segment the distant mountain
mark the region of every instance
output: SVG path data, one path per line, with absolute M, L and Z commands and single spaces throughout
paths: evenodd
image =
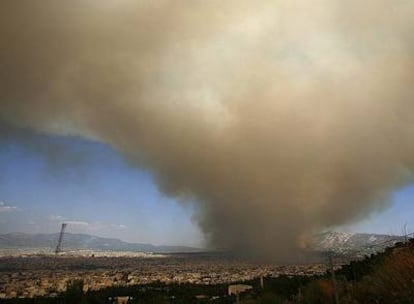
M 323 252 L 330 251 L 341 254 L 352 254 L 363 255 L 373 253 L 384 250 L 387 247 L 391 246 L 400 241 L 404 241 L 404 237 L 378 234 L 356 233 L 328 232 L 317 234 L 312 241 L 312 245 L 310 249 Z M 63 250 L 84 249 L 94 250 L 117 251 L 152 252 L 158 253 L 195 252 L 200 252 L 205 250 L 197 248 L 184 246 L 158 246 L 150 244 L 136 243 L 130 243 L 114 238 L 106 238 L 83 234 L 65 233 L 62 246 Z M 0 249 L 11 248 L 46 248 L 55 249 L 60 234 L 37 234 L 15 233 L 0 234 Z
M 378 234 L 360 233 L 327 232 L 316 235 L 313 241 L 313 249 L 321 251 L 332 251 L 338 253 L 352 253 L 369 254 L 384 250 L 387 247 L 393 246 L 394 244 L 405 240 L 403 236 L 398 236 Z
M 101 250 L 124 251 L 151 252 L 163 253 L 174 252 L 193 252 L 202 251 L 202 249 L 184 246 L 158 246 L 150 244 L 134 243 L 129 243 L 118 239 L 110 238 L 106 238 L 83 234 L 79 234 L 65 233 L 62 245 L 63 250 L 68 249 L 82 249 Z M 15 233 L 11 233 L 7 234 L 0 234 L 0 248 L 55 248 L 58 241 L 59 235 L 58 233 L 52 234 L 37 234 Z

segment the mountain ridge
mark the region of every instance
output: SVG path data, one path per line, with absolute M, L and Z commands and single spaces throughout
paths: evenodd
M 155 245 L 147 243 L 131 243 L 123 241 L 119 239 L 102 237 L 92 235 L 77 233 L 65 233 L 62 244 L 63 250 L 68 249 L 86 249 L 99 250 L 122 251 L 151 252 L 163 253 L 174 252 L 197 252 L 202 251 L 205 249 L 187 246 L 161 245 Z M 0 248 L 49 248 L 54 249 L 58 241 L 59 233 L 45 234 L 33 234 L 18 232 L 12 232 L 14 233 L 0 234 Z
M 405 240 L 404 236 L 369 233 L 352 233 L 329 231 L 315 235 L 312 241 L 313 245 L 313 249 L 321 251 L 331 251 L 337 253 L 352 253 L 360 252 L 362 255 L 369 254 L 384 250 L 386 247 L 393 246 L 396 242 L 401 242 Z
M 390 235 L 370 233 L 352 233 L 329 231 L 317 234 L 312 238 L 308 248 L 313 251 L 320 251 L 325 252 L 329 251 L 341 254 L 355 253 L 359 253 L 363 255 L 373 253 L 384 250 L 387 247 L 404 240 L 403 236 Z M 114 238 L 108 238 L 85 234 L 65 233 L 62 245 L 63 251 L 77 249 L 85 249 L 105 251 L 124 251 L 145 252 L 166 253 L 189 252 L 199 252 L 206 251 L 206 249 L 187 246 L 161 245 L 155 245 L 147 243 L 130 243 Z M 53 250 L 56 246 L 59 237 L 59 233 L 45 234 L 33 234 L 18 232 L 12 233 L 0 234 L 0 249 L 17 248 L 49 248 Z

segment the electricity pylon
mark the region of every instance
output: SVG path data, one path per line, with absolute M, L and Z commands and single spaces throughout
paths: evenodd
M 61 247 L 62 243 L 65 230 L 67 225 L 66 223 L 62 223 L 61 229 L 57 245 L 55 251 L 56 256 L 59 252 L 61 252 Z

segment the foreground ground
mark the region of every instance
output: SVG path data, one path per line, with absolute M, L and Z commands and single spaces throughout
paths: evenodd
M 182 284 L 209 285 L 226 284 L 249 281 L 262 277 L 276 277 L 280 275 L 312 275 L 325 273 L 326 264 L 299 264 L 281 265 L 253 263 L 220 253 L 195 253 L 191 254 L 174 254 L 159 256 L 131 257 L 108 257 L 62 256 L 56 257 L 45 255 L 34 255 L 22 257 L 0 257 L 0 298 L 7 298 L 21 297 L 28 298 L 40 296 L 53 296 L 66 290 L 68 282 L 79 280 L 83 280 L 83 291 L 96 291 L 110 287 L 124 287 L 148 284 L 158 282 L 168 284 Z
M 305 270 L 316 266 L 301 266 L 297 265 L 272 267 L 231 260 L 221 256 L 173 256 L 163 259 L 142 261 L 117 259 L 114 265 L 107 260 L 95 260 L 92 264 L 99 268 L 92 271 L 108 271 L 105 267 L 114 267 L 111 273 L 116 273 L 118 268 L 123 265 L 136 269 L 137 275 L 145 273 L 137 269 L 151 269 L 155 272 L 159 271 L 167 279 L 163 282 L 159 280 L 146 283 L 132 283 L 127 275 L 116 281 L 112 278 L 113 285 L 95 290 L 89 286 L 83 272 L 79 270 L 70 272 L 71 259 L 57 260 L 55 265 L 62 267 L 71 273 L 82 273 L 78 279 L 70 279 L 66 282 L 65 291 L 52 297 L 18 298 L 2 300 L 6 303 L 114 303 L 116 297 L 129 297 L 129 303 L 236 303 L 236 296 L 227 294 L 230 283 L 241 283 L 251 286 L 250 290 L 239 295 L 239 302 L 245 304 L 268 303 L 304 303 L 308 304 L 327 303 L 356 304 L 372 303 L 385 304 L 401 303 L 405 304 L 414 303 L 414 240 L 406 243 L 399 243 L 382 253 L 368 257 L 359 261 L 352 262 L 336 270 L 334 276 L 329 272 L 324 273 L 318 272 L 314 274 Z M 38 257 L 39 261 L 32 258 L 26 267 L 28 272 L 37 272 L 36 267 L 52 261 Z M 177 276 L 188 274 L 191 269 L 195 282 L 175 280 Z M 228 281 L 214 282 L 213 278 L 227 275 Z M 22 260 L 13 260 L 9 267 L 21 266 Z M 10 273 L 10 269 L 6 271 L 4 267 L 6 261 L 2 260 L 3 272 Z M 91 263 L 87 259 L 83 267 L 90 267 Z M 263 276 L 263 285 L 259 276 Z M 23 275 L 15 272 L 14 276 Z M 55 269 L 51 273 L 60 272 Z M 282 270 L 286 273 L 276 273 Z

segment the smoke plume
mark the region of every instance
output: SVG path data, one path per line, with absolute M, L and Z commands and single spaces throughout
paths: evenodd
M 84 0 L 62 1 L 2 0 L 0 4 L 0 121 L 17 127 L 50 134 L 84 136 L 110 144 L 138 166 L 144 166 L 152 170 L 160 188 L 167 195 L 193 198 L 198 204 L 197 221 L 211 244 L 217 248 L 229 248 L 249 255 L 286 257 L 299 246 L 300 240 L 318 230 L 350 222 L 386 206 L 390 191 L 409 183 L 414 169 L 414 76 L 414 5 L 413 1 L 364 0 L 288 0 L 256 1 Z

